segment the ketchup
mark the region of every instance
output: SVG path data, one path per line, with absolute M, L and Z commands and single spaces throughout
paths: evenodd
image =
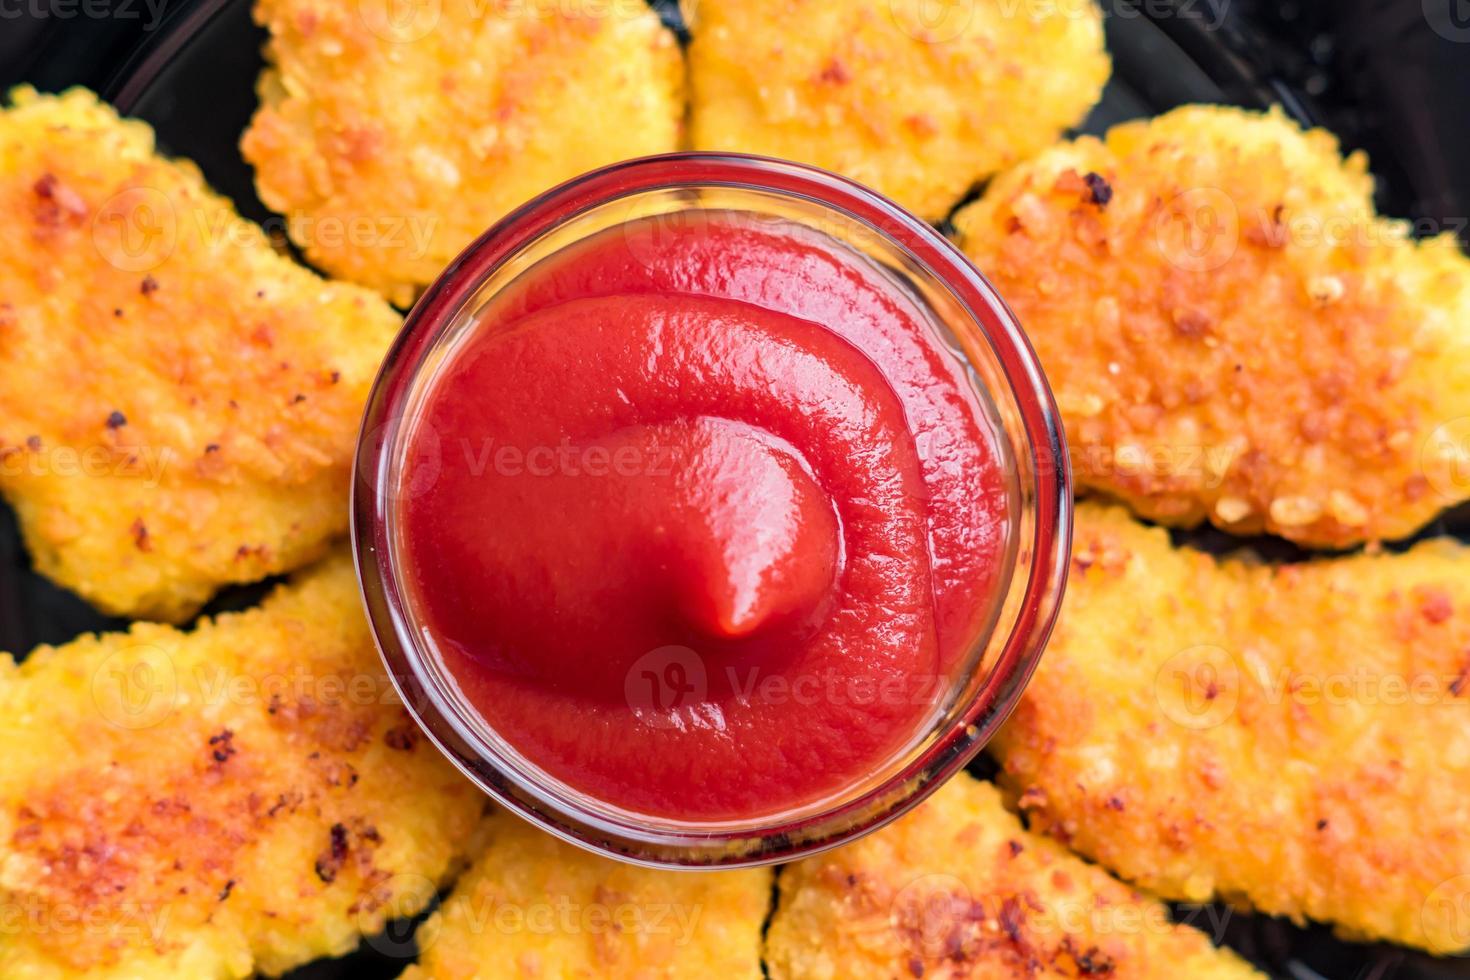
M 413 618 L 474 710 L 524 759 L 574 790 L 629 812 L 688 821 L 732 821 L 779 813 L 825 798 L 861 780 L 926 732 L 996 613 L 1012 497 L 994 433 L 961 363 L 941 345 L 918 305 L 877 265 L 814 230 L 730 210 L 636 219 L 565 248 L 530 269 L 488 304 L 427 383 L 409 432 L 396 520 Z

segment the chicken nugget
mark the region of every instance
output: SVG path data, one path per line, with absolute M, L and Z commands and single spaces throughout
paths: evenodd
M 151 130 L 141 122 L 125 121 L 83 89 L 48 97 L 20 88 L 0 119 L 0 329 L 0 490 L 15 509 L 36 568 L 111 614 L 181 621 L 226 583 L 254 581 L 313 561 L 346 526 L 349 476 L 356 428 L 379 361 L 400 321 L 383 300 L 361 288 L 326 282 L 273 251 L 264 234 L 209 190 L 194 165 L 156 156 Z
M 685 977 L 754 980 L 760 977 L 760 934 L 771 900 L 772 873 L 766 868 L 703 872 L 652 870 L 607 859 L 562 842 L 507 813 L 496 812 L 483 827 L 487 843 L 475 866 L 463 877 L 445 903 L 417 933 L 422 963 L 406 972 L 403 980 L 471 980 L 475 978 L 603 978 L 607 980 L 650 980 Z
M 334 275 L 375 288 L 399 305 L 407 305 L 465 246 L 513 209 L 564 180 L 615 161 L 678 149 L 682 129 L 684 68 L 677 41 L 642 0 L 432 0 L 399 12 L 390 0 L 258 0 L 254 16 L 271 34 L 266 52 L 270 65 L 259 80 L 260 107 L 243 138 L 242 151 L 256 171 L 256 187 L 264 203 L 285 215 L 288 234 L 313 262 Z
M 257 610 L 219 617 L 186 634 L 165 626 L 138 623 L 127 633 L 83 637 L 61 648 L 40 648 L 19 665 L 0 654 L 0 904 L 6 916 L 0 946 L 0 975 L 10 980 L 65 978 L 241 978 L 257 972 L 274 975 L 314 958 L 346 953 L 392 918 L 414 913 L 429 902 L 466 847 L 485 807 L 483 797 L 424 739 L 396 698 L 377 656 L 360 604 L 350 558 L 341 553 L 279 590 Z
M 1027 832 L 1003 805 L 996 787 L 961 774 L 908 816 L 859 842 L 785 867 L 781 875 L 779 903 L 767 936 L 766 953 L 771 976 L 777 980 L 818 980 L 911 977 L 936 978 L 1095 977 L 1215 980 L 1260 976 L 1232 953 L 1213 947 L 1205 933 L 1172 921 L 1165 905 L 1142 895 L 1068 853 L 1055 842 Z M 1213 909 L 1195 909 L 1201 925 L 1221 926 L 1223 921 L 1206 922 Z
M 690 27 L 691 138 L 695 149 L 754 152 L 811 163 L 866 183 L 927 220 L 939 220 L 976 182 L 1044 148 L 1084 117 L 1098 99 L 1112 68 L 1104 47 L 1101 11 L 1092 0 L 1068 0 L 1042 4 L 986 0 L 685 0 L 685 17 Z
M 1470 497 L 1470 264 L 1449 235 L 1415 242 L 1406 223 L 1375 217 L 1364 156 L 1340 157 L 1335 139 L 1322 130 L 1306 132 L 1277 112 L 1266 114 L 1219 107 L 1185 107 L 1159 118 L 1117 126 L 1107 136 L 1059 146 L 994 180 L 984 198 L 955 217 L 964 249 L 1012 306 L 1034 343 L 1064 415 L 1078 484 L 1118 497 L 1143 516 L 1178 527 L 1212 523 L 1239 534 L 1275 533 L 1307 546 L 1334 547 L 1411 535 L 1446 506 Z
M 1056 632 L 1016 712 L 992 745 L 1034 829 L 1045 830 L 1126 879 L 1167 899 L 1201 901 L 1216 895 L 1275 915 L 1332 922 L 1348 937 L 1384 939 L 1445 954 L 1470 947 L 1470 686 L 1470 549 L 1442 539 L 1421 544 L 1410 551 L 1272 566 L 1172 547 L 1165 531 L 1139 526 L 1119 507 L 1084 504 L 1079 508 L 1072 576 Z

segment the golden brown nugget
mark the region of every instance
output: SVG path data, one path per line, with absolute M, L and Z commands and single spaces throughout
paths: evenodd
M 1219 980 L 1260 976 L 1232 953 L 1214 948 L 1205 933 L 1172 921 L 1164 904 L 1143 896 L 1067 852 L 1053 841 L 1028 833 L 1004 807 L 996 787 L 961 774 L 910 815 L 859 842 L 786 867 L 780 877 L 780 899 L 767 936 L 766 954 L 771 976 L 777 980 L 887 980 L 898 977 L 948 978 L 1089 977 Z
M 403 980 L 459 980 L 517 978 L 596 978 L 600 980 L 649 980 L 702 977 L 753 980 L 760 977 L 760 934 L 770 904 L 772 875 L 768 868 L 705 872 L 651 870 L 616 862 L 561 842 L 507 813 L 496 812 L 483 829 L 488 841 L 475 866 L 463 877 L 443 906 L 419 931 L 417 939 L 423 953 L 420 965 L 409 970 Z
M 1157 119 L 1115 127 L 1103 142 L 1089 137 L 1057 147 L 994 180 L 983 199 L 955 217 L 964 249 L 1013 307 L 1037 349 L 1064 415 L 1078 484 L 1119 497 L 1145 517 L 1181 527 L 1208 521 L 1237 534 L 1272 532 L 1309 546 L 1334 547 L 1411 535 L 1447 505 L 1470 497 L 1470 264 L 1448 234 L 1422 243 L 1409 239 L 1409 225 L 1374 216 L 1365 159 L 1359 153 L 1342 160 L 1329 133 L 1303 131 L 1283 116 L 1216 107 L 1186 107 Z
M 261 230 L 237 217 L 229 203 L 209 190 L 194 165 L 156 156 L 151 130 L 141 122 L 123 121 L 83 89 L 48 97 L 21 88 L 0 116 L 0 363 L 0 488 L 15 510 L 37 569 L 112 614 L 182 621 L 226 583 L 254 581 L 313 561 L 346 526 L 350 463 L 363 403 L 382 354 L 400 323 L 392 309 L 365 289 L 326 282 L 275 253 Z
M 264 203 L 285 215 L 289 234 L 315 264 L 340 277 L 375 288 L 404 306 L 470 242 L 511 210 L 566 179 L 619 160 L 678 149 L 684 109 L 684 65 L 676 40 L 642 0 L 442 0 L 413 6 L 406 17 L 388 0 L 258 0 L 255 19 L 269 29 L 268 68 L 258 83 L 261 106 L 243 138 L 242 151 L 255 168 L 257 188 Z
M 1054 4 L 977 0 L 686 0 L 684 10 L 693 35 L 690 48 L 691 136 L 695 149 L 748 151 L 812 163 L 869 185 L 926 219 L 939 220 L 977 182 L 1049 145 L 1067 128 L 1080 122 L 1098 99 L 1111 67 L 1103 45 L 1102 14 L 1093 0 L 1065 0 Z
M 10 980 L 75 977 L 240 978 L 258 971 L 272 976 L 316 957 L 345 954 L 390 919 L 422 909 L 453 868 L 483 812 L 483 797 L 426 742 L 393 696 L 360 608 L 351 561 L 339 554 L 280 589 L 257 610 L 220 617 L 187 634 L 152 624 L 36 651 L 20 665 L 0 657 L 0 662 L 0 951 L 0 975 Z
M 1079 509 L 1072 576 L 1056 632 L 1025 697 L 994 745 L 1033 828 L 1045 830 L 1139 886 L 1168 899 L 1199 901 L 1218 895 L 1276 915 L 1336 923 L 1344 933 L 1448 952 L 1470 946 L 1470 689 L 1470 550 L 1448 541 L 1429 541 L 1402 555 L 1383 554 L 1271 567 L 1172 547 L 1165 532 L 1136 524 L 1119 508 L 1084 503 Z

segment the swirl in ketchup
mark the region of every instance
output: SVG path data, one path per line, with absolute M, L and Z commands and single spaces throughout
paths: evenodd
M 505 742 L 554 779 L 616 808 L 660 818 L 724 822 L 776 814 L 822 800 L 864 779 L 926 732 L 992 621 L 1005 567 L 1011 497 L 996 435 L 960 359 L 942 345 L 918 304 L 878 265 L 815 230 L 730 210 L 688 219 L 642 218 L 594 235 L 537 264 L 493 299 L 427 383 L 408 436 L 397 522 L 413 616 L 470 704 Z

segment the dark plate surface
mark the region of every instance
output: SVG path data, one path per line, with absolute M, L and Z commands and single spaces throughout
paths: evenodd
M 237 142 L 253 111 L 264 33 L 250 21 L 250 0 L 200 0 L 174 9 L 102 93 L 122 109 L 153 124 L 165 151 L 197 162 L 212 185 L 232 198 L 244 215 L 270 227 L 279 222 L 255 197 L 250 169 L 238 153 Z M 1114 77 L 1082 131 L 1097 133 L 1117 122 L 1162 111 L 1187 102 L 1221 102 L 1259 108 L 1276 101 L 1305 122 L 1326 120 L 1309 96 L 1265 64 L 1263 40 L 1223 14 L 1223 6 L 1203 0 L 1166 4 L 1151 2 L 1136 6 L 1120 0 L 1108 5 L 1108 44 L 1114 60 Z M 1209 932 L 1282 980 L 1447 980 L 1470 977 L 1470 960 L 1439 960 L 1393 947 L 1353 945 L 1336 940 L 1326 928 L 1301 929 L 1276 919 L 1211 906 L 1204 909 L 1178 909 L 1179 917 Z M 80 633 L 122 626 L 31 572 L 10 512 L 0 505 L 0 650 L 25 651 L 40 643 L 61 643 Z M 360 952 L 340 960 L 319 962 L 288 975 L 294 980 L 396 977 L 413 954 L 409 923 L 398 923 L 388 934 L 369 940 Z M 232 590 L 212 603 L 208 612 L 241 607 L 260 597 L 261 587 Z M 1470 512 L 1463 508 L 1427 533 L 1454 533 L 1470 541 Z M 1213 532 L 1183 535 L 1189 542 L 1217 551 L 1241 543 Z M 1390 179 L 1379 196 L 1388 208 L 1415 197 Z M 1260 549 L 1274 559 L 1299 555 L 1285 543 L 1261 541 Z M 673 3 L 657 0 L 653 3 L 672 26 L 681 27 Z M 1350 146 L 1372 141 L 1372 133 L 1341 133 Z M 1391 158 L 1376 170 L 1392 175 L 1406 170 Z M 976 774 L 987 775 L 991 764 L 981 759 Z

